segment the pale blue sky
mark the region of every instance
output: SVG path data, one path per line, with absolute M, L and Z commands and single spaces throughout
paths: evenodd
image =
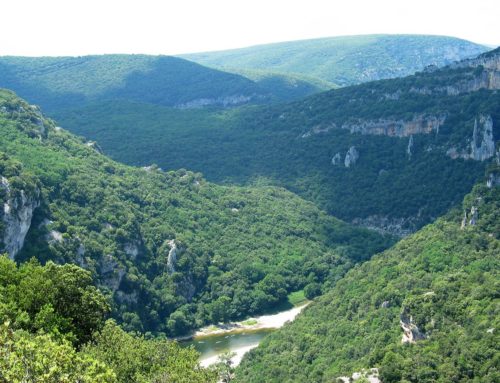
M 1 2 L 0 10 L 0 55 L 74 55 L 116 53 L 174 54 L 234 48 L 263 43 L 342 35 L 381 33 L 411 33 L 455 36 L 476 42 L 494 45 L 500 44 L 500 0 L 453 1 L 449 0 L 347 0 L 343 1 L 331 0 L 180 0 L 176 1 L 160 0 L 13 0 Z

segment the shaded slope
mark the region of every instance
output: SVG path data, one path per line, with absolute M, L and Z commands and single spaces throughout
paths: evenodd
M 498 93 L 500 86 L 499 54 L 497 50 L 472 60 L 441 69 L 432 69 L 401 79 L 384 80 L 325 92 L 294 103 L 264 107 L 250 107 L 221 111 L 184 111 L 126 103 L 108 103 L 58 114 L 58 118 L 67 126 L 78 133 L 99 141 L 106 152 L 120 161 L 143 165 L 155 163 L 164 168 L 187 168 L 202 172 L 209 180 L 223 182 L 279 184 L 315 202 L 332 214 L 346 220 L 402 235 L 407 234 L 447 211 L 454 204 L 458 203 L 483 173 L 485 165 L 499 153 L 495 146 L 500 136 L 500 97 Z M 355 151 L 358 158 L 346 165 L 347 153 Z

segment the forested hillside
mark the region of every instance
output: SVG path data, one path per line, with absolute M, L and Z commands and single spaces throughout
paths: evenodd
M 475 56 L 487 50 L 484 46 L 452 37 L 421 35 L 361 35 L 359 36 L 344 36 L 276 43 L 231 50 L 180 55 L 182 57 L 212 67 L 244 74 L 249 71 L 265 71 L 290 75 L 299 75 L 317 79 L 328 83 L 332 86 L 344 86 L 382 79 L 406 76 L 420 70 L 429 65 L 442 66 L 456 61 Z
M 378 367 L 378 374 L 382 382 L 499 382 L 498 357 L 500 351 L 499 322 L 500 218 L 500 182 L 479 185 L 465 198 L 461 208 L 457 208 L 433 224 L 427 226 L 383 253 L 375 256 L 369 261 L 353 269 L 329 292 L 315 301 L 291 324 L 266 338 L 258 348 L 250 352 L 237 372 L 238 382 L 252 383 L 261 382 L 334 382 L 341 376 L 351 377 L 353 373 Z
M 106 152 L 118 160 L 137 165 L 157 164 L 166 169 L 186 168 L 202 172 L 210 181 L 238 183 L 272 184 L 283 186 L 316 203 L 333 215 L 348 221 L 400 235 L 406 235 L 439 216 L 458 203 L 483 174 L 485 167 L 499 151 L 496 147 L 500 134 L 500 69 L 500 53 L 498 49 L 476 59 L 465 61 L 442 69 L 432 68 L 405 78 L 379 81 L 325 92 L 294 103 L 261 107 L 251 106 L 229 110 L 200 110 L 180 111 L 162 107 L 115 101 L 57 114 L 59 120 L 73 131 L 98 141 Z
M 254 82 L 242 76 L 207 68 L 198 64 L 178 58 L 166 56 L 129 55 L 104 55 L 100 56 L 65 57 L 0 57 L 0 87 L 11 89 L 32 103 L 41 105 L 46 111 L 56 111 L 71 107 L 77 107 L 93 102 L 114 99 L 133 101 L 184 108 L 208 106 L 232 106 L 250 102 L 255 103 L 267 102 L 274 98 L 272 89 L 260 86 Z
M 77 264 L 90 271 L 97 284 L 112 301 L 112 313 L 126 329 L 177 335 L 204 324 L 262 312 L 286 300 L 287 294 L 311 284 L 326 288 L 356 263 L 387 247 L 390 240 L 370 231 L 353 227 L 325 214 L 312 204 L 281 188 L 273 187 L 225 187 L 207 183 L 200 174 L 182 170 L 165 172 L 157 167 L 133 168 L 115 162 L 102 155 L 97 144 L 77 138 L 43 116 L 37 107 L 29 105 L 10 92 L 3 89 L 0 93 L 0 196 L 2 204 L 0 235 L 3 250 L 19 263 L 35 257 L 42 263 L 49 261 Z

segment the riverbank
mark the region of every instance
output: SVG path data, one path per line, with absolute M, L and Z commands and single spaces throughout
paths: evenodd
M 269 329 L 277 329 L 283 326 L 286 322 L 291 321 L 310 303 L 309 301 L 291 309 L 274 314 L 268 315 L 264 315 L 257 317 L 249 318 L 243 321 L 236 322 L 232 322 L 204 327 L 195 332 L 193 336 L 194 339 L 201 339 L 205 337 L 210 337 L 218 335 L 228 335 L 248 331 L 253 331 Z

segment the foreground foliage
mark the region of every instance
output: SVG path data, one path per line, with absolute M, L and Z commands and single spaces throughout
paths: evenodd
M 103 322 L 108 306 L 105 298 L 91 283 L 90 273 L 74 265 L 56 265 L 50 262 L 43 266 L 34 261 L 18 266 L 4 255 L 0 258 L 0 383 L 24 383 L 29 382 L 56 383 L 144 383 L 149 382 L 204 383 L 216 381 L 216 373 L 199 368 L 198 355 L 193 349 L 180 348 L 176 343 L 165 340 L 148 340 L 143 337 L 126 333 L 113 321 Z

